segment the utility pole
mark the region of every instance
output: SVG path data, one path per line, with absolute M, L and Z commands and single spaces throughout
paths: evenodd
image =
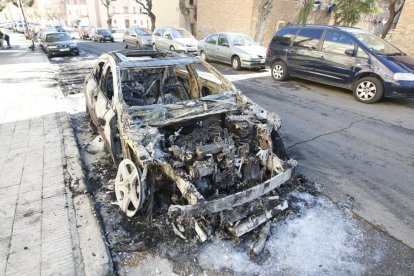
M 34 39 L 33 40 L 33 35 L 31 35 L 30 34 L 29 31 L 28 23 L 27 22 L 23 7 L 21 0 L 19 0 L 19 3 L 23 17 L 26 31 L 27 35 L 31 37 L 32 43 L 32 44 L 29 48 L 33 51 L 35 50 Z

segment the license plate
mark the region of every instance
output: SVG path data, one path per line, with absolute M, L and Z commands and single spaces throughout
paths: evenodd
M 69 51 L 71 49 L 67 48 L 63 48 L 59 50 L 63 52 L 65 51 Z

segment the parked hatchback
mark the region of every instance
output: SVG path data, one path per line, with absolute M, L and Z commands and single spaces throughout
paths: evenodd
M 197 45 L 198 41 L 194 37 L 194 36 L 185 29 L 181 28 L 156 28 L 153 33 L 152 38 L 152 43 L 153 49 L 158 49 L 176 51 L 183 51 L 195 54 L 197 51 Z
M 226 63 L 231 64 L 234 70 L 240 70 L 242 67 L 251 69 L 254 68 L 264 68 L 265 64 L 266 48 L 259 45 L 246 35 L 238 33 L 215 33 L 217 34 L 212 34 L 199 41 L 198 46 L 198 52 L 201 58 L 206 61 L 211 60 L 220 61 Z
M 133 27 L 134 28 L 129 28 L 125 30 L 123 37 L 123 44 L 124 48 L 128 48 L 130 46 L 136 47 L 136 48 L 140 49 L 144 47 L 146 48 L 150 48 L 152 44 L 151 45 L 152 39 L 152 35 L 151 31 L 145 28 L 141 28 Z
M 352 90 L 356 100 L 365 103 L 374 103 L 384 97 L 414 97 L 414 58 L 410 57 L 389 43 L 369 32 L 356 28 L 328 26 L 313 26 L 291 26 L 280 29 L 274 36 L 267 51 L 266 63 L 271 69 L 271 76 L 278 81 L 283 81 L 289 76 L 293 76 L 319 82 Z
M 92 31 L 93 32 L 95 28 L 92 26 L 80 26 L 79 29 L 79 37 L 82 39 L 90 39 L 91 35 Z
M 95 42 L 95 41 L 100 42 L 106 42 L 106 41 L 110 42 L 114 42 L 114 38 L 110 30 L 105 28 L 99 28 L 91 31 L 90 36 L 91 40 Z

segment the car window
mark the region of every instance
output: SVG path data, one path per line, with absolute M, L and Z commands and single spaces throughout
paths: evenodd
M 221 46 L 227 46 L 229 45 L 226 36 L 221 34 L 220 36 L 219 34 L 218 41 L 218 45 Z
M 46 42 L 50 42 L 67 41 L 72 39 L 65 33 L 54 33 L 52 34 L 47 34 L 46 37 Z
M 187 31 L 188 30 L 182 29 L 171 29 L 171 31 L 170 32 L 173 38 L 193 38 L 192 34 Z
M 256 45 L 256 44 L 250 37 L 243 35 L 228 35 L 229 39 L 231 42 L 233 46 L 247 46 Z
M 330 31 L 328 31 L 325 37 L 322 49 L 323 52 L 345 55 L 345 51 L 348 50 L 354 50 L 355 46 L 355 42 L 354 41 L 349 35 L 338 32 Z
M 146 36 L 151 35 L 151 31 L 147 29 L 143 28 L 138 28 L 134 30 L 136 31 L 136 33 L 141 36 Z
M 114 89 L 113 84 L 114 84 L 112 70 L 110 66 L 107 66 L 101 84 L 101 89 L 105 96 L 111 101 L 113 97 L 114 93 Z
M 212 35 L 208 37 L 207 36 L 206 43 L 208 43 L 214 45 L 216 45 L 218 36 L 217 34 L 213 35 Z
M 369 59 L 369 56 L 363 49 L 359 48 L 358 47 L 356 56 L 360 58 L 364 58 Z
M 154 35 L 157 36 L 162 36 L 163 35 L 163 31 L 165 30 L 162 29 L 157 29 L 154 31 Z
M 303 48 L 311 49 L 316 50 L 318 47 L 319 42 L 323 32 L 323 30 L 314 29 L 310 29 L 306 28 L 299 31 L 293 43 L 293 46 Z
M 95 68 L 93 75 L 93 76 L 97 83 L 99 83 L 100 80 L 102 75 L 102 71 L 105 64 L 105 62 L 101 61 L 103 62 L 98 63 L 98 64 Z
M 396 55 L 405 55 L 400 50 L 396 48 L 391 44 L 373 34 L 369 33 L 360 33 L 355 35 L 359 40 L 361 42 L 368 48 L 375 53 L 381 55 L 393 56 Z
M 297 28 L 285 28 L 280 30 L 279 30 L 273 38 L 272 40 L 272 44 L 281 45 L 285 45 L 287 46 L 291 44 L 292 39 L 296 34 L 298 30 Z

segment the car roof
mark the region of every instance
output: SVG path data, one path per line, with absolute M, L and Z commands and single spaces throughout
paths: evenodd
M 350 33 L 354 34 L 357 33 L 369 33 L 369 32 L 362 29 L 357 28 L 353 27 L 346 26 L 342 26 L 322 25 L 318 25 L 308 24 L 306 25 L 291 25 L 283 27 L 284 28 L 313 28 L 327 30 L 339 30 Z
M 178 53 L 168 52 L 157 50 L 122 50 L 108 53 L 115 61 L 120 68 L 155 67 L 170 66 L 182 64 L 200 63 L 200 59 L 198 57 L 190 56 L 184 54 Z

